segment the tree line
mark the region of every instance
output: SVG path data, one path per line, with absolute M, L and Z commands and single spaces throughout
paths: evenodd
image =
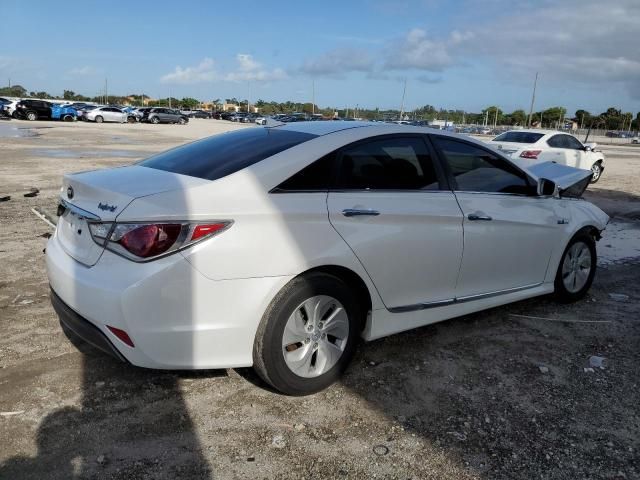
M 567 121 L 574 121 L 579 128 L 590 128 L 613 130 L 640 130 L 640 112 L 633 114 L 611 106 L 604 112 L 596 114 L 583 109 L 577 109 L 573 115 L 569 115 L 564 107 L 555 106 L 542 111 L 533 112 L 530 121 L 527 112 L 521 109 L 508 113 L 494 105 L 485 108 L 478 112 L 437 108 L 431 105 L 425 105 L 410 111 L 401 112 L 395 109 L 346 108 L 320 107 L 309 102 L 285 102 L 267 101 L 260 99 L 253 103 L 247 100 L 233 97 L 224 99 L 224 103 L 236 105 L 242 110 L 252 107 L 257 107 L 260 113 L 265 115 L 300 112 L 309 114 L 314 113 L 330 117 L 337 115 L 343 118 L 359 118 L 371 120 L 392 120 L 403 119 L 432 121 L 437 119 L 459 124 L 526 126 L 530 124 L 535 126 L 555 128 L 563 125 Z M 189 97 L 180 99 L 172 97 L 151 100 L 149 96 L 141 93 L 124 96 L 113 95 L 88 97 L 69 90 L 64 90 L 62 97 L 53 95 L 43 91 L 29 91 L 20 85 L 0 88 L 0 96 L 61 99 L 67 101 L 141 105 L 150 106 L 157 106 L 190 109 L 198 108 L 201 104 L 199 100 Z M 217 110 L 222 108 L 222 99 L 216 98 L 210 102 Z

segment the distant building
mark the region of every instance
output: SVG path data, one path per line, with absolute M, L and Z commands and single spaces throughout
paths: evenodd
M 454 126 L 454 122 L 449 121 L 445 120 L 440 120 L 436 119 L 428 122 L 428 125 L 439 129 L 446 129 L 450 127 Z

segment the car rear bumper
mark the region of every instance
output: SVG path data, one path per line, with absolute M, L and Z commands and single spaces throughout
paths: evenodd
M 67 335 L 72 335 L 92 345 L 103 352 L 121 361 L 127 362 L 125 358 L 101 331 L 100 329 L 74 311 L 51 289 L 50 296 L 52 305 L 59 318 L 62 327 Z
M 266 308 L 277 293 L 292 277 L 264 277 L 214 281 L 201 274 L 179 253 L 147 263 L 134 263 L 105 250 L 94 267 L 87 267 L 76 261 L 64 251 L 55 233 L 47 243 L 46 256 L 47 271 L 51 287 L 68 326 L 80 336 L 99 348 L 111 350 L 109 344 L 130 363 L 139 367 L 166 369 L 203 369 L 251 366 L 255 332 Z M 134 343 L 134 347 L 127 345 L 109 330 L 108 326 L 125 331 Z

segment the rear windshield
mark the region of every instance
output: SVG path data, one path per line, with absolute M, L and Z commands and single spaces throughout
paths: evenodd
M 214 180 L 224 177 L 301 143 L 316 137 L 316 135 L 294 131 L 255 127 L 239 130 L 211 137 L 182 146 L 156 155 L 139 163 L 142 166 L 205 179 Z
M 527 132 L 509 131 L 511 132 L 506 132 L 494 138 L 494 141 L 510 142 L 519 143 L 524 143 L 528 144 L 537 142 L 541 138 L 545 135 L 544 134 L 531 132 Z

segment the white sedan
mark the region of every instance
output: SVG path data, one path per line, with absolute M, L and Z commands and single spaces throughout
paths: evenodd
M 580 197 L 590 180 L 590 172 L 546 162 L 525 170 L 478 141 L 453 134 L 408 126 L 353 122 L 297 122 L 279 126 L 247 128 L 211 137 L 157 155 L 131 166 L 64 175 L 57 228 L 45 251 L 52 300 L 64 330 L 133 365 L 164 369 L 204 369 L 253 366 L 264 380 L 286 394 L 301 395 L 321 390 L 335 381 L 349 364 L 359 337 L 367 341 L 453 317 L 552 292 L 563 303 L 583 298 L 593 281 L 596 265 L 596 243 L 609 220 L 606 214 Z
M 595 149 L 596 144 L 583 144 L 572 135 L 552 130 L 513 130 L 502 133 L 488 143 L 496 148 L 504 154 L 516 158 L 525 163 L 545 162 L 549 161 L 573 167 L 592 171 L 592 184 L 599 180 L 604 169 L 604 154 L 600 151 Z
M 84 118 L 89 121 L 93 121 L 97 123 L 110 122 L 116 122 L 123 123 L 127 122 L 128 118 L 128 114 L 120 109 L 115 107 L 102 106 L 104 107 L 98 107 L 88 111 L 85 113 Z

